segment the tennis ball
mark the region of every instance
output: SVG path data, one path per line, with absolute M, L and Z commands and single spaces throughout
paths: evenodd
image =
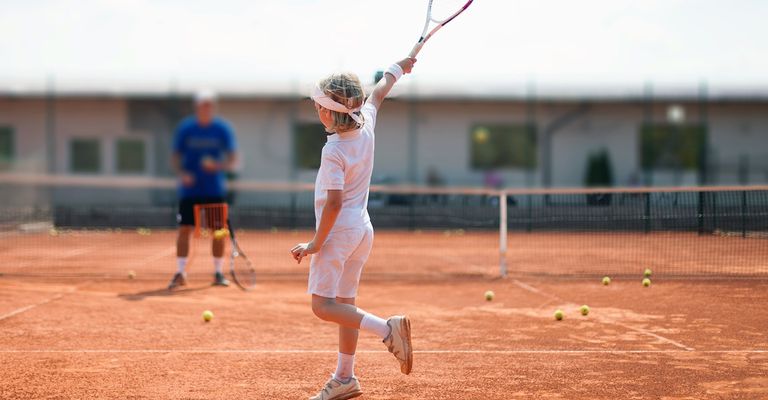
M 602 279 L 602 284 L 607 286 L 608 285 L 612 282 L 611 281 L 610 277 L 606 276 Z
M 554 318 L 559 321 L 560 320 L 562 320 L 564 316 L 564 314 L 562 310 L 558 309 L 559 310 L 556 310 L 554 314 Z
M 210 168 L 214 167 L 216 162 L 215 161 L 213 157 L 209 156 L 206 156 L 201 159 L 201 165 L 206 168 Z
M 486 301 L 491 301 L 494 299 L 495 295 L 493 291 L 489 290 L 485 292 L 485 297 Z
M 648 278 L 644 278 L 646 279 L 643 279 L 642 283 L 644 287 L 649 287 L 651 284 L 651 280 Z
M 59 232 L 54 228 L 51 228 L 49 231 L 49 235 L 52 236 L 58 236 Z
M 487 129 L 482 128 L 478 128 L 474 133 L 474 140 L 478 143 L 485 143 L 488 141 L 489 133 Z
M 205 322 L 210 322 L 213 318 L 214 315 L 213 314 L 210 310 L 207 310 L 202 313 L 202 317 Z
M 227 236 L 229 232 L 228 231 L 227 229 L 219 229 L 214 232 L 214 239 L 219 240 L 220 240 Z
M 644 272 L 644 277 L 649 278 L 652 274 L 652 270 L 648 268 L 646 268 Z
M 590 310 L 589 306 L 585 305 L 583 305 L 580 307 L 580 311 L 583 316 L 587 316 L 588 315 Z
M 134 271 L 129 271 L 128 273 L 128 277 L 129 279 L 133 279 L 137 276 L 136 275 Z

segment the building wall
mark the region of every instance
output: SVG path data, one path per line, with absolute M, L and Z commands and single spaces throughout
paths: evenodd
M 424 183 L 430 168 L 435 168 L 448 185 L 483 185 L 484 172 L 472 169 L 470 163 L 470 131 L 475 124 L 524 124 L 533 120 L 539 134 L 539 164 L 534 170 L 508 169 L 500 171 L 507 187 L 542 186 L 542 134 L 554 121 L 578 107 L 578 103 L 540 103 L 532 110 L 523 102 L 422 101 L 416 104 L 397 99 L 387 101 L 378 117 L 375 180 L 399 183 L 409 182 L 413 175 L 418 183 Z M 552 185 L 558 187 L 583 186 L 587 157 L 591 152 L 604 148 L 610 152 L 616 185 L 638 184 L 637 177 L 646 178 L 640 168 L 639 130 L 644 120 L 664 121 L 667 104 L 658 104 L 652 111 L 641 103 L 621 102 L 603 102 L 594 104 L 552 134 Z M 115 175 L 115 142 L 122 137 L 140 138 L 146 142 L 147 175 L 166 175 L 173 127 L 189 105 L 175 113 L 160 112 L 157 117 L 137 124 L 132 105 L 143 100 L 115 98 L 66 99 L 55 101 L 56 171 L 67 174 L 70 170 L 70 140 L 82 137 L 100 138 L 102 153 L 102 175 Z M 316 122 L 316 115 L 310 101 L 224 99 L 220 106 L 221 113 L 235 127 L 241 151 L 243 180 L 284 181 L 294 178 L 308 183 L 314 179 L 315 171 L 292 168 L 293 128 L 295 123 Z M 708 105 L 706 112 L 709 122 L 710 162 L 713 167 L 711 182 L 717 184 L 768 183 L 768 104 L 740 103 Z M 47 113 L 45 99 L 0 99 L 0 125 L 11 125 L 15 131 L 17 161 L 13 167 L 16 171 L 43 172 L 47 171 L 46 140 Z M 657 185 L 684 185 L 697 183 L 696 171 L 677 173 L 656 170 L 649 181 Z M 686 104 L 689 122 L 700 119 L 697 104 Z

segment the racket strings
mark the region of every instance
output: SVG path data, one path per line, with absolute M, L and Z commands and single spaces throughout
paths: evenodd
M 434 0 L 431 2 L 430 15 L 430 19 L 434 22 L 439 24 L 448 20 L 458 12 L 461 11 L 468 2 L 467 0 Z
M 253 287 L 256 283 L 256 272 L 253 266 L 249 260 L 235 250 L 231 262 L 232 274 L 238 285 L 243 288 L 246 289 Z

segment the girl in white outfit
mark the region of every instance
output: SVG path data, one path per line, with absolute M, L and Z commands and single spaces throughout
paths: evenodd
M 297 244 L 290 251 L 299 264 L 305 256 L 313 254 L 310 264 L 308 291 L 312 296 L 312 310 L 319 318 L 339 325 L 339 348 L 337 370 L 321 391 L 312 400 L 337 400 L 354 398 L 362 394 L 359 382 L 354 375 L 354 361 L 359 329 L 378 335 L 399 361 L 402 374 L 409 374 L 412 368 L 412 354 L 410 322 L 406 316 L 395 316 L 386 320 L 357 308 L 355 299 L 362 270 L 372 248 L 373 230 L 367 208 L 371 176 L 374 162 L 374 130 L 378 111 L 383 101 L 397 80 L 405 73 L 410 73 L 416 60 L 407 58 L 390 66 L 367 100 L 360 79 L 354 74 L 334 74 L 320 81 L 311 94 L 320 120 L 330 135 L 323 150 L 315 187 L 316 234 L 310 242 Z

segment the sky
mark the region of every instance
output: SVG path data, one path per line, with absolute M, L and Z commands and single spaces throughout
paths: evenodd
M 53 78 L 59 87 L 132 88 L 206 87 L 251 90 L 268 87 L 297 87 L 337 70 L 357 72 L 364 81 L 370 81 L 376 71 L 407 55 L 421 32 L 427 0 L 287 0 L 271 1 L 241 0 L 198 1 L 192 0 L 104 0 L 98 1 L 0 0 L 0 88 L 20 89 L 38 87 Z M 768 87 L 768 53 L 766 49 L 768 0 L 476 0 L 469 10 L 439 32 L 422 50 L 414 74 L 406 79 L 425 85 L 453 85 L 467 88 L 500 87 L 521 87 L 528 84 L 588 87 L 606 85 L 642 86 L 645 82 L 696 87 L 703 80 L 714 86 Z

